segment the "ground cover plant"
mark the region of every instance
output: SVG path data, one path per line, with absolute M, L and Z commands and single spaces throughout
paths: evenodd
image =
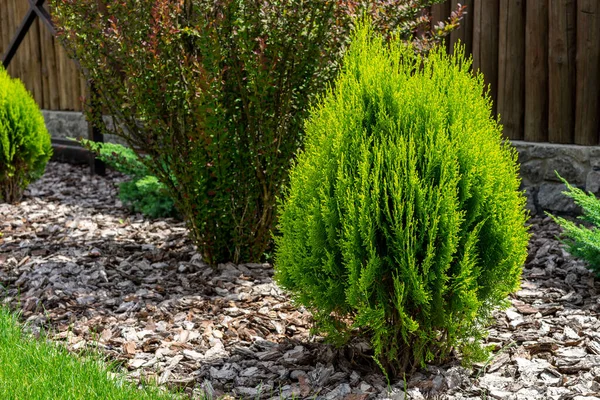
M 53 0 L 52 11 L 61 38 L 98 90 L 100 107 L 92 98 L 90 113 L 102 127 L 101 110 L 114 117 L 116 132 L 133 148 L 150 157 L 141 160 L 167 189 L 177 208 L 188 223 L 191 234 L 209 263 L 258 260 L 271 243 L 271 231 L 275 218 L 274 207 L 288 176 L 288 168 L 297 150 L 302 147 L 303 121 L 311 101 L 321 93 L 337 72 L 356 16 L 365 12 L 373 15 L 377 28 L 389 35 L 398 34 L 405 40 L 415 40 L 415 49 L 426 51 L 433 43 L 458 25 L 463 8 L 458 8 L 447 24 L 441 23 L 431 30 L 425 7 L 441 0 L 349 1 L 317 0 L 313 1 L 281 0 L 267 2 L 255 0 L 155 0 L 85 1 Z
M 24 190 L 29 183 L 41 177 L 52 152 L 50 137 L 47 131 L 43 117 L 36 103 L 21 81 L 11 78 L 1 65 L 0 68 L 0 201 L 14 203 L 21 199 Z
M 133 212 L 139 212 L 151 218 L 172 217 L 178 216 L 174 203 L 163 184 L 149 170 L 145 163 L 141 162 L 139 157 L 143 160 L 146 156 L 138 156 L 132 149 L 119 144 L 111 143 L 98 143 L 81 138 L 80 143 L 110 167 L 132 178 L 119 184 L 119 199 L 125 204 L 131 208 Z
M 458 49 L 451 57 L 439 48 L 423 59 L 397 39 L 389 45 L 367 25 L 359 29 L 345 58 L 343 71 L 327 95 L 312 112 L 306 126 L 306 146 L 290 174 L 290 184 L 281 206 L 275 259 L 276 279 L 300 303 L 314 311 L 318 330 L 339 344 L 356 335 L 365 335 L 372 343 L 376 359 L 392 376 L 422 366 L 424 362 L 445 360 L 455 348 L 467 359 L 481 355 L 479 343 L 492 310 L 506 301 L 506 296 L 518 288 L 527 250 L 525 199 L 520 189 L 516 153 L 509 143 L 502 141 L 501 128 L 491 116 L 491 100 L 485 95 L 482 75 L 473 76 L 470 63 Z
M 78 358 L 59 345 L 48 342 L 43 338 L 37 339 L 23 331 L 16 315 L 3 307 L 0 310 L 0 398 L 7 400 L 16 399 L 56 399 L 91 400 L 95 399 L 109 400 L 126 399 L 155 400 L 178 399 L 178 396 L 161 391 L 154 386 L 148 386 L 143 391 L 139 389 L 101 360 L 99 356 L 91 354 L 84 358 Z
M 577 224 L 564 218 L 549 214 L 553 219 L 557 223 L 563 228 L 563 242 L 567 247 L 569 253 L 586 261 L 591 270 L 600 276 L 600 231 L 598 228 L 600 225 L 600 200 L 592 193 L 586 193 L 582 190 L 569 184 L 565 179 L 559 176 L 568 189 L 562 193 L 574 200 L 575 203 L 583 209 L 583 214 L 578 218 L 592 225 L 592 227 L 587 227 L 581 224 Z

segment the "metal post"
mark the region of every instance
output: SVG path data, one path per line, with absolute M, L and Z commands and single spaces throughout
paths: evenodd
M 102 108 L 100 103 L 98 100 L 98 96 L 94 82 L 90 80 L 88 83 L 88 108 L 90 117 L 88 117 L 88 128 L 89 126 L 88 138 L 96 142 L 104 142 L 104 135 L 103 135 L 95 122 L 98 118 L 102 118 Z M 105 176 L 106 172 L 105 163 L 100 160 L 92 153 L 90 153 L 90 170 L 91 174 L 97 174 L 95 175 Z

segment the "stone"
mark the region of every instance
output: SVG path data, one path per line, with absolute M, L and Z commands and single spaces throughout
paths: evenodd
M 585 183 L 587 168 L 570 157 L 562 156 L 558 156 L 555 158 L 546 160 L 546 166 L 543 177 L 545 180 L 550 181 L 560 182 L 560 180 L 556 173 L 573 185 L 582 185 Z
M 541 208 L 553 212 L 575 212 L 578 208 L 575 204 L 572 199 L 563 194 L 562 192 L 567 191 L 566 185 L 557 183 L 551 183 L 545 182 L 540 185 L 538 193 L 538 203 Z
M 548 161 L 541 159 L 534 159 L 523 163 L 520 166 L 520 174 L 523 180 L 528 186 L 531 185 L 540 183 L 544 179 L 546 163 Z
M 594 193 L 596 196 L 600 196 L 600 170 L 593 170 L 589 172 L 588 173 L 586 179 L 585 187 L 585 191 Z
M 518 162 L 521 164 L 527 162 L 533 158 L 535 158 L 534 153 L 535 148 L 535 144 L 531 142 L 527 142 L 518 140 L 511 140 L 510 142 L 513 147 L 517 150 L 518 154 Z
M 83 113 L 77 112 L 51 111 L 42 110 L 42 112 L 48 131 L 53 138 L 64 139 L 71 138 L 75 138 L 83 136 L 87 136 L 87 123 Z
M 589 151 L 590 164 L 594 169 L 599 168 L 600 168 L 600 146 L 597 146 L 593 147 L 589 147 L 588 153 Z

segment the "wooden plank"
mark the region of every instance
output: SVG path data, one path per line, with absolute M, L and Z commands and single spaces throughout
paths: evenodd
M 17 27 L 20 22 L 20 18 L 22 18 L 22 15 L 17 15 L 16 4 L 16 0 L 7 0 L 7 10 L 8 22 L 9 44 L 13 36 L 16 31 Z M 16 67 L 17 62 L 12 62 L 8 68 L 8 72 L 11 77 L 15 77 L 18 70 Z
M 80 111 L 82 110 L 80 98 L 81 91 L 80 80 L 79 72 L 77 67 L 73 61 L 69 60 L 70 77 L 71 85 L 71 99 L 70 97 L 71 105 L 71 109 L 75 111 Z
M 53 53 L 50 48 L 51 42 L 51 37 L 46 29 L 42 26 L 40 26 L 39 33 L 41 64 L 42 87 L 43 97 L 42 108 L 52 110 L 52 105 L 51 101 L 52 95 L 51 69 L 52 67 Z
M 8 0 L 0 0 L 0 54 L 4 54 L 5 50 L 8 46 L 9 39 L 9 35 L 8 24 L 9 24 L 8 17 Z
M 452 32 L 451 31 L 449 42 L 449 48 L 450 52 L 453 52 L 455 45 L 459 41 L 465 45 L 465 53 L 468 55 L 472 53 L 473 45 L 473 21 L 474 15 L 473 10 L 474 4 L 474 0 L 451 0 L 451 11 L 455 11 L 459 4 L 466 6 L 465 13 L 460 23 L 460 27 Z
M 44 54 L 46 65 L 48 69 L 48 90 L 49 94 L 48 103 L 48 109 L 57 111 L 60 110 L 59 89 L 59 78 L 55 44 L 55 39 L 47 29 L 43 29 L 45 38 L 44 45 Z
M 444 1 L 444 2 L 432 5 L 431 9 L 432 27 L 439 22 L 442 21 L 446 22 L 450 15 L 450 1 Z M 448 49 L 449 42 L 449 38 L 446 38 L 445 41 L 446 49 Z
M 38 38 L 40 50 L 40 68 L 42 91 L 42 102 L 40 105 L 42 109 L 49 109 L 50 104 L 49 103 L 50 94 L 49 91 L 49 84 L 48 63 L 46 58 L 47 56 L 45 28 L 39 24 L 38 29 L 39 36 Z
M 68 89 L 69 84 L 68 67 L 68 60 L 63 50 L 59 41 L 55 40 L 54 44 L 57 63 L 58 88 L 59 106 L 59 110 L 68 110 L 70 105 L 69 99 L 70 95 L 70 91 Z
M 574 138 L 576 144 L 585 145 L 595 145 L 599 144 L 600 123 L 600 6 L 597 0 L 577 0 L 577 44 L 576 67 L 576 105 Z
M 446 21 L 450 15 L 450 1 L 444 1 L 444 2 L 432 5 L 431 10 L 432 21 L 434 24 L 441 21 Z
M 79 110 L 83 112 L 85 105 L 85 101 L 87 94 L 87 87 L 88 83 L 83 74 L 80 70 L 79 72 L 80 92 L 80 97 L 81 101 L 80 102 L 80 106 Z
M 30 69 L 30 50 L 29 46 L 28 35 L 24 38 L 15 58 L 16 64 L 16 76 L 22 81 L 26 88 L 30 91 L 32 86 L 30 80 L 29 67 Z M 17 1 L 15 3 L 16 15 L 18 15 L 17 21 L 21 21 L 29 12 L 29 6 L 28 2 Z
M 492 113 L 495 117 L 496 113 L 498 70 L 498 46 L 499 32 L 498 28 L 499 20 L 499 0 L 486 0 L 485 2 L 481 1 L 475 2 L 473 10 L 474 14 L 473 31 L 473 66 L 474 70 L 479 71 L 484 75 L 484 80 L 490 91 L 490 96 L 493 102 L 492 109 Z
M 39 107 L 42 107 L 43 98 L 42 87 L 41 60 L 41 53 L 39 35 L 39 21 L 35 21 L 28 34 L 27 40 L 30 53 L 30 60 L 29 71 L 31 90 L 33 96 Z
M 510 139 L 523 139 L 524 97 L 524 79 L 525 71 L 524 67 L 525 55 L 525 7 L 524 0 L 500 0 L 499 29 L 499 50 L 498 63 L 499 67 L 498 78 L 498 95 L 497 108 L 500 120 L 504 127 L 504 133 Z
M 549 5 L 549 109 L 548 137 L 550 143 L 574 143 L 575 73 L 575 0 L 550 0 Z
M 548 140 L 548 23 L 548 0 L 527 1 L 526 18 L 525 85 L 525 106 L 524 139 L 528 141 L 540 142 Z

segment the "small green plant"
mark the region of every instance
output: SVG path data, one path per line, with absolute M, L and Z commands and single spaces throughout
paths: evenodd
M 36 103 L 21 81 L 11 78 L 5 70 L 0 65 L 0 201 L 11 203 L 18 202 L 21 198 L 26 187 L 44 173 L 45 167 L 52 153 L 50 136 L 47 131 L 43 117 Z
M 501 127 L 492 119 L 490 98 L 485 95 L 482 75 L 474 76 L 461 48 L 450 57 L 440 47 L 423 58 L 396 39 L 389 45 L 367 25 L 359 28 L 344 60 L 344 67 L 334 86 L 313 110 L 306 125 L 306 146 L 291 171 L 289 187 L 281 204 L 275 257 L 276 279 L 300 303 L 313 310 L 318 330 L 340 345 L 356 334 L 369 337 L 380 366 L 393 376 L 420 366 L 425 362 L 445 360 L 455 348 L 467 359 L 480 359 L 485 353 L 479 344 L 493 308 L 506 304 L 506 296 L 518 288 L 528 242 L 524 196 L 520 191 L 515 149 L 502 141 Z
M 575 222 L 547 213 L 552 219 L 564 229 L 562 242 L 567 246 L 567 251 L 574 256 L 587 261 L 589 268 L 598 276 L 600 276 L 600 231 L 598 228 L 600 225 L 600 200 L 591 192 L 586 194 L 584 191 L 571 185 L 557 173 L 557 175 L 563 182 L 569 190 L 562 193 L 573 199 L 575 203 L 583 209 L 583 215 L 579 216 L 580 220 L 587 222 L 593 225 L 591 228 L 576 224 Z
M 152 218 L 171 217 L 178 216 L 173 200 L 169 196 L 165 186 L 149 170 L 145 163 L 140 161 L 138 157 L 148 157 L 146 156 L 139 156 L 131 149 L 120 144 L 108 143 L 98 143 L 84 139 L 80 139 L 80 143 L 89 150 L 95 153 L 98 158 L 114 169 L 131 177 L 131 180 L 119 184 L 119 198 L 124 204 L 129 205 L 134 212 L 139 212 Z

